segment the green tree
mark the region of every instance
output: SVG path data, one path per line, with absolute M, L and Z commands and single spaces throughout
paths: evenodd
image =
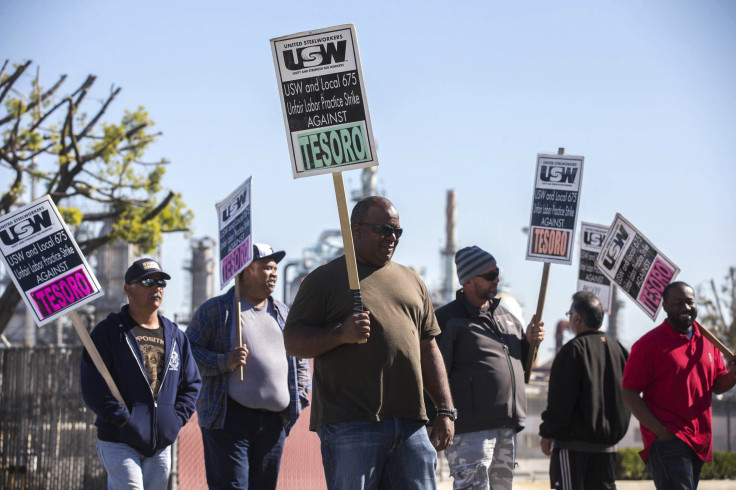
M 698 320 L 718 337 L 733 352 L 736 345 L 736 267 L 732 266 L 719 286 L 712 280 L 708 288 L 699 287 L 697 293 L 697 300 L 699 305 Z
M 125 112 L 119 123 L 104 122 L 103 116 L 120 91 L 120 87 L 113 87 L 99 105 L 88 95 L 97 77 L 91 75 L 69 95 L 59 95 L 67 76 L 63 75 L 48 89 L 41 88 L 38 72 L 25 93 L 17 87 L 31 65 L 31 61 L 10 65 L 7 59 L 0 69 L 0 103 L 4 108 L 4 115 L 0 112 L 0 209 L 2 215 L 27 202 L 28 184 L 38 186 L 38 197 L 49 194 L 71 229 L 84 228 L 84 236 L 78 235 L 80 248 L 87 255 L 106 243 L 121 240 L 138 246 L 142 252 L 150 252 L 160 244 L 164 233 L 187 231 L 194 215 L 186 207 L 178 193 L 163 188 L 162 181 L 168 161 L 142 162 L 145 152 L 161 133 L 150 132 L 154 124 L 143 107 Z M 0 299 L 0 334 L 4 331 L 21 296 L 13 285 L 5 288 Z M 112 227 L 102 227 L 107 221 Z

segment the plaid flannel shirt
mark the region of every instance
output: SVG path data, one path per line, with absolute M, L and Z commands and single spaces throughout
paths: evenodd
M 202 387 L 196 405 L 199 425 L 204 428 L 219 429 L 224 427 L 226 414 L 227 398 L 228 357 L 231 350 L 231 330 L 233 326 L 234 286 L 225 293 L 209 300 L 199 307 L 185 332 L 190 342 L 193 354 L 202 376 Z M 311 387 L 309 364 L 307 360 L 291 356 L 286 356 L 289 367 L 288 377 L 290 400 L 289 406 L 283 413 L 287 434 L 296 422 L 303 408 L 309 404 L 308 393 Z M 282 303 L 269 296 L 268 301 L 273 304 L 278 324 L 283 331 L 288 308 Z

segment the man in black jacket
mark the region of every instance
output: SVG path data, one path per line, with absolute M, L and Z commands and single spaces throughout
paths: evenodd
M 552 365 L 549 383 L 547 408 L 542 414 L 540 430 L 542 452 L 551 457 L 550 470 L 551 489 L 615 489 L 615 445 L 625 436 L 631 414 L 622 398 L 622 376 L 628 353 L 617 340 L 600 331 L 604 314 L 600 301 L 593 293 L 581 291 L 574 294 L 569 313 L 570 329 L 576 336 L 561 348 Z
M 476 246 L 462 248 L 456 254 L 455 259 L 459 281 L 463 288 L 457 292 L 456 299 L 435 311 L 442 332 L 437 341 L 444 360 L 457 413 L 454 443 L 445 450 L 456 490 L 475 488 L 512 489 L 516 449 L 516 433 L 524 428 L 526 413 L 526 400 L 524 380 L 524 365 L 531 343 L 540 343 L 544 336 L 543 321 L 535 326 L 533 318 L 525 333 L 521 322 L 502 306 L 498 297 L 499 269 L 493 256 Z

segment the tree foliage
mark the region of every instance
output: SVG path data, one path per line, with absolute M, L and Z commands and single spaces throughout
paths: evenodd
M 138 246 L 143 253 L 150 252 L 160 244 L 164 233 L 187 231 L 193 217 L 178 193 L 163 188 L 166 160 L 143 162 L 144 153 L 161 134 L 152 132 L 153 122 L 143 107 L 125 112 L 119 123 L 104 121 L 103 116 L 122 89 L 113 86 L 99 104 L 89 94 L 97 77 L 90 75 L 69 95 L 60 94 L 67 75 L 61 75 L 50 88 L 42 88 L 36 75 L 25 93 L 20 87 L 22 79 L 32 78 L 27 72 L 32 64 L 29 60 L 12 66 L 6 60 L 0 69 L 0 103 L 5 111 L 0 116 L 0 216 L 29 201 L 28 191 L 33 179 L 38 190 L 36 197 L 49 194 L 71 228 L 83 228 L 86 232 L 77 236 L 80 247 L 86 255 L 107 243 L 121 240 Z M 0 334 L 4 331 L 20 298 L 14 287 L 7 287 L 0 298 Z
M 726 345 L 733 351 L 736 346 L 736 267 L 731 266 L 719 286 L 715 281 L 711 281 L 710 288 L 699 287 L 697 293 L 697 301 L 699 306 L 698 319 L 702 324 L 708 328 Z

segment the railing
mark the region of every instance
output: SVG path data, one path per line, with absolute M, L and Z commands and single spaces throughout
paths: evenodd
M 94 416 L 84 405 L 79 388 L 79 372 L 82 347 L 37 346 L 33 348 L 16 348 L 0 349 L 0 489 L 96 489 L 105 487 L 105 473 L 96 455 L 96 431 L 93 425 Z

